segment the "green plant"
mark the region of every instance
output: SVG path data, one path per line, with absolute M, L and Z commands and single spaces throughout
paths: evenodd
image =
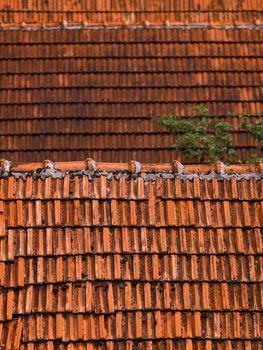
M 210 116 L 207 107 L 201 105 L 194 108 L 193 113 L 188 117 L 184 117 L 177 115 L 158 117 L 153 120 L 159 124 L 167 128 L 172 134 L 176 135 L 174 146 L 177 151 L 181 151 L 184 155 L 186 159 L 194 159 L 198 162 L 206 162 L 213 163 L 218 160 L 228 163 L 239 162 L 235 149 L 233 129 L 232 123 L 224 120 L 220 120 L 218 116 Z M 238 128 L 248 132 L 252 138 L 256 139 L 259 146 L 256 151 L 251 153 L 251 159 L 247 159 L 248 162 L 259 162 L 259 153 L 263 151 L 263 121 L 252 122 L 250 116 L 242 114 L 238 116 L 230 112 L 227 115 L 228 118 L 238 118 L 239 123 Z
M 251 157 L 251 161 L 256 162 L 260 161 L 260 152 L 263 152 L 263 121 L 261 120 L 254 122 L 251 121 L 251 116 L 247 115 L 239 115 L 240 123 L 240 129 L 243 129 L 248 132 L 253 139 L 255 139 L 258 145 L 256 151 L 252 152 Z
M 210 163 L 220 160 L 231 163 L 237 155 L 234 148 L 233 128 L 231 124 L 221 120 L 217 117 L 209 117 L 208 109 L 202 105 L 193 109 L 194 114 L 189 117 L 183 117 L 178 115 L 166 116 L 155 118 L 155 122 L 165 127 L 173 134 L 177 135 L 174 145 L 176 150 L 182 151 L 186 159 L 194 159 L 199 162 L 203 162 L 207 161 Z

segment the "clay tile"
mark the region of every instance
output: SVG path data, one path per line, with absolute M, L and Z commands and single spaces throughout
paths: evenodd
M 20 27 L 23 28 L 27 25 L 26 24 L 24 21 L 20 23 Z
M 48 160 L 44 160 L 42 163 L 42 168 L 47 169 L 54 169 L 54 163 L 52 161 Z
M 140 163 L 137 161 L 130 161 L 128 165 L 129 171 L 129 172 L 138 174 L 139 173 L 140 173 L 142 167 L 141 163 Z
M 122 20 L 122 25 L 125 26 L 129 26 L 131 22 L 129 17 L 127 17 Z
M 66 20 L 63 20 L 62 23 L 62 27 L 65 28 L 69 25 L 68 24 Z
M 164 25 L 165 23 L 165 26 L 169 27 L 170 25 L 170 21 L 169 20 L 165 20 Z
M 261 160 L 258 165 L 258 169 L 259 173 L 263 173 L 263 160 Z
M 11 166 L 11 162 L 7 160 L 3 159 L 1 159 L 0 162 L 0 167 L 1 173 L 8 172 L 10 171 Z
M 149 21 L 145 20 L 143 24 L 147 27 L 149 27 L 150 24 Z
M 225 172 L 225 167 L 224 163 L 220 162 L 222 161 L 217 161 L 213 166 L 213 170 L 218 174 L 224 174 Z
M 96 162 L 91 158 L 87 158 L 85 161 L 85 170 L 91 171 L 95 171 L 96 169 Z
M 183 164 L 181 164 L 178 160 L 174 160 L 172 163 L 172 170 L 174 173 L 183 174 L 184 172 L 184 168 Z

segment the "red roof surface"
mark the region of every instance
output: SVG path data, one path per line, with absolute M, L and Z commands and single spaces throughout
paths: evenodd
M 234 0 L 230 1 L 218 0 L 192 0 L 188 1 L 184 0 L 131 0 L 87 0 L 65 1 L 43 0 L 34 1 L 28 0 L 0 0 L 0 26 L 16 26 L 23 22 L 35 27 L 45 22 L 47 26 L 58 24 L 65 20 L 70 24 L 89 23 L 90 25 L 103 24 L 107 23 L 109 25 L 126 23 L 131 24 L 139 24 L 145 21 L 157 24 L 162 24 L 166 21 L 173 23 L 234 23 L 239 24 L 250 23 L 261 23 L 262 19 L 263 5 L 261 0 Z
M 205 104 L 213 114 L 224 116 L 229 111 L 236 113 L 246 112 L 255 116 L 262 111 L 263 61 L 262 48 L 263 30 L 254 26 L 253 29 L 231 28 L 208 28 L 170 27 L 88 29 L 32 30 L 9 30 L 0 32 L 0 131 L 1 157 L 18 162 L 39 161 L 46 158 L 58 161 L 70 161 L 89 156 L 102 161 L 128 161 L 134 159 L 145 162 L 165 162 L 181 156 L 173 150 L 173 139 L 166 130 L 154 124 L 151 117 L 167 114 L 178 113 L 185 115 L 197 104 Z M 239 156 L 246 160 L 249 152 L 256 144 L 243 132 L 235 135 Z
M 262 238 L 263 216 L 263 164 L 228 166 L 218 163 L 213 166 L 189 165 L 184 167 L 179 163 L 142 165 L 136 162 L 117 164 L 87 162 L 25 164 L 11 168 L 6 160 L 1 162 L 0 199 L 1 220 L 0 241 L 0 344 L 4 350 L 125 349 L 176 349 L 181 350 L 218 349 L 262 349 L 263 307 L 262 291 L 263 273 L 263 242 Z

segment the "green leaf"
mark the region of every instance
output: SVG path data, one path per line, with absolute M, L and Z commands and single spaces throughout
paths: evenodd
M 233 125 L 227 121 L 223 121 L 217 116 L 209 117 L 209 111 L 207 107 L 203 105 L 198 105 L 193 110 L 193 114 L 187 117 L 176 115 L 166 116 L 155 118 L 154 121 L 160 125 L 168 129 L 176 138 L 174 144 L 175 149 L 182 152 L 186 159 L 194 159 L 199 162 L 207 161 L 211 163 L 220 160 L 227 163 L 240 162 L 237 158 L 237 155 L 235 150 Z M 263 121 L 251 122 L 251 115 L 245 114 L 236 115 L 230 111 L 226 116 L 232 119 L 237 117 L 239 131 L 247 131 L 251 137 L 255 139 L 259 145 L 257 150 L 251 156 L 251 161 L 259 160 L 258 152 L 263 150 Z

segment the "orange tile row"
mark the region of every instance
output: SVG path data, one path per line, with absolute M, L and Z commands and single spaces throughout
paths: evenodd
M 119 134 L 127 136 L 132 135 L 135 137 L 139 135 L 142 137 L 147 136 L 157 137 L 161 135 L 168 137 L 169 132 L 160 128 L 156 123 L 152 123 L 151 118 L 145 117 L 133 117 L 132 124 L 130 119 L 127 115 L 121 118 L 117 117 L 110 117 L 106 118 L 102 117 L 90 117 L 88 121 L 83 118 L 74 118 L 69 116 L 62 118 L 58 117 L 53 119 L 51 118 L 34 118 L 26 120 L 22 118 L 12 118 L 12 125 L 7 118 L 0 119 L 1 137 L 14 135 L 23 136 L 28 136 L 29 129 L 32 136 L 41 135 L 52 135 L 55 137 L 60 133 L 61 121 L 65 126 L 65 130 L 64 134 L 74 136 L 77 134 L 79 138 L 83 141 L 82 136 L 87 136 L 91 137 L 95 135 L 98 137 L 106 136 L 114 138 Z M 233 123 L 235 141 L 237 141 L 237 136 L 239 135 L 240 146 L 245 146 L 249 143 L 249 138 L 246 132 L 238 133 L 239 122 L 237 118 L 232 118 L 226 117 L 220 119 Z M 254 123 L 260 120 L 260 116 L 254 116 L 250 118 Z M 171 145 L 168 144 L 163 146 L 165 149 Z
M 13 104 L 6 104 L 2 103 L 1 108 L 1 120 L 7 120 L 10 113 L 9 119 L 11 124 L 15 119 L 24 120 L 53 119 L 55 123 L 59 122 L 62 128 L 61 120 L 74 117 L 76 124 L 79 119 L 83 119 L 88 123 L 90 113 L 92 119 L 97 117 L 97 122 L 103 124 L 107 114 L 112 118 L 118 119 L 120 124 L 127 116 L 131 118 L 131 123 L 138 122 L 138 118 L 142 120 L 147 119 L 152 123 L 152 117 L 163 115 L 181 114 L 183 116 L 189 116 L 193 108 L 197 107 L 197 103 L 193 101 L 175 101 L 169 102 L 135 102 L 131 103 L 127 102 L 106 103 L 84 102 L 74 103 L 69 101 L 65 101 L 60 103 L 38 104 L 29 104 L 31 103 L 17 105 Z M 243 113 L 251 114 L 253 117 L 260 115 L 261 101 L 240 101 L 236 100 L 230 101 L 220 101 L 220 105 L 217 101 L 207 101 L 203 98 L 199 103 L 204 102 L 211 112 L 211 115 L 225 117 L 229 111 L 236 114 Z M 133 144 L 130 148 L 134 148 Z M 106 147 L 105 151 L 109 150 Z
M 152 350 L 163 349 L 172 350 L 176 349 L 181 350 L 190 350 L 194 349 L 199 350 L 210 350 L 214 349 L 221 350 L 235 350 L 233 349 L 244 350 L 250 349 L 257 350 L 262 350 L 262 341 L 253 341 L 247 340 L 243 341 L 237 340 L 200 340 L 185 339 L 180 341 L 171 339 L 161 340 L 155 340 L 151 341 L 147 340 L 137 339 L 133 341 L 129 340 L 125 341 L 118 339 L 111 341 L 103 339 L 96 341 L 86 343 L 82 342 L 70 342 L 64 343 L 60 340 L 39 341 L 35 343 L 31 342 L 22 342 L 21 334 L 22 328 L 22 324 L 21 319 L 17 321 L 7 322 L 3 324 L 0 323 L 0 340 L 6 350 L 76 350 L 74 349 L 83 350 L 98 350 L 119 349 L 132 350 L 136 345 L 139 349 Z
M 32 285 L 27 285 L 23 289 L 13 290 L 9 290 L 0 293 L 1 317 L 1 321 L 11 319 L 14 317 L 32 314 L 54 314 L 61 313 L 66 314 L 70 313 L 77 314 L 113 314 L 120 311 L 146 311 L 161 310 L 165 311 L 200 312 L 207 313 L 211 317 L 214 312 L 239 311 L 256 312 L 262 310 L 263 304 L 263 300 L 260 296 L 263 283 L 258 283 L 248 284 L 244 283 L 210 282 L 197 283 L 177 282 L 152 282 L 128 281 L 102 282 L 96 281 L 90 282 L 84 282 Z M 12 315 L 9 310 L 9 305 L 13 305 Z
M 198 57 L 235 57 L 240 55 L 236 51 L 242 52 L 242 57 L 261 57 L 262 53 L 261 43 L 249 42 L 244 43 L 240 42 L 228 43 L 215 43 L 211 42 L 197 42 L 193 46 L 193 42 L 181 43 L 172 42 L 136 43 L 127 42 L 121 43 L 98 43 L 90 42 L 76 44 L 76 43 L 57 44 L 51 42 L 41 44 L 41 48 L 39 51 L 39 44 L 30 44 L 24 43 L 24 49 L 20 51 L 18 43 L 10 44 L 3 44 L 1 50 L 0 59 L 37 59 L 54 58 L 60 56 L 67 58 L 93 58 L 97 57 L 108 58 L 116 58 L 120 57 L 133 59 L 138 58 L 167 58 L 171 57 L 173 58 L 186 56 L 191 58 Z
M 161 350 L 159 349 L 168 350 L 213 350 L 211 349 L 220 350 L 262 350 L 263 346 L 262 341 L 252 341 L 248 340 L 242 341 L 220 340 L 221 341 L 203 340 L 195 340 L 187 339 L 182 341 L 167 339 L 168 340 L 148 341 L 137 340 L 133 341 L 101 341 L 88 343 L 74 342 L 70 342 L 62 344 L 60 341 L 50 341 L 42 343 L 41 342 L 35 343 L 30 342 L 21 346 L 19 350 L 132 350 L 136 347 L 141 350 Z M 9 348 L 6 350 L 14 350 Z
M 16 258 L 15 263 L 0 262 L 0 268 L 3 274 L 0 283 L 6 288 L 22 287 L 26 284 L 61 283 L 67 283 L 71 282 L 119 280 L 136 281 L 142 280 L 147 282 L 156 281 L 184 282 L 211 281 L 234 282 L 262 282 L 263 257 L 257 255 L 239 256 L 230 254 L 226 255 L 187 255 L 164 254 L 160 255 L 156 254 L 136 254 L 123 256 L 115 254 L 103 255 L 98 255 L 76 255 L 68 257 L 59 256 L 61 257 Z
M 58 89 L 22 90 L 2 90 L 1 95 L 2 105 L 30 104 L 32 106 L 40 104 L 62 104 L 66 101 L 74 101 L 74 103 L 86 103 L 90 102 L 98 104 L 123 103 L 171 103 L 176 99 L 177 103 L 184 102 L 184 103 L 191 102 L 196 104 L 207 101 L 218 101 L 218 96 L 220 96 L 220 100 L 224 102 L 245 101 L 246 102 L 260 101 L 262 93 L 259 87 L 247 87 L 225 88 L 222 95 L 222 87 L 195 87 L 191 89 L 183 88 L 143 88 L 139 89 L 131 88 L 123 88 L 111 89 L 103 88 L 99 89 L 87 88 L 67 89 L 62 87 Z M 34 142 L 31 147 L 34 148 Z
M 241 2 L 234 0 L 230 3 L 222 3 L 221 1 L 205 0 L 197 0 L 193 3 L 180 0 L 175 3 L 171 0 L 156 0 L 149 3 L 144 0 L 139 0 L 135 2 L 131 2 L 128 0 L 105 0 L 95 1 L 90 0 L 86 1 L 82 0 L 78 0 L 72 3 L 62 3 L 57 0 L 53 1 L 49 0 L 38 0 L 33 3 L 29 0 L 24 0 L 26 1 L 18 0 L 15 4 L 10 0 L 0 0 L 0 7 L 5 10 L 38 11 L 48 10 L 48 12 L 57 11 L 80 11 L 103 12 L 110 12 L 114 13 L 125 12 L 145 12 L 152 11 L 158 13 L 164 11 L 170 12 L 179 11 L 185 12 L 190 11 L 229 11 L 258 11 L 263 9 L 261 1 L 257 0 L 245 0 Z
M 21 30 L 9 30 L 0 32 L 0 44 L 13 45 L 23 44 L 24 45 L 50 45 L 54 44 L 67 45 L 75 43 L 82 45 L 89 43 L 96 44 L 99 50 L 99 44 L 112 44 L 139 43 L 137 44 L 160 43 L 177 43 L 178 46 L 181 43 L 207 43 L 207 42 L 223 44 L 232 44 L 236 43 L 243 44 L 261 43 L 263 35 L 262 30 L 243 27 L 223 29 L 217 28 L 190 28 L 183 30 L 179 28 L 160 27 L 152 28 L 124 28 L 119 27 L 107 30 L 104 28 L 98 29 L 79 29 L 63 30 L 59 29 L 49 30 L 37 30 L 33 31 Z M 17 52 L 21 55 L 23 53 Z
M 8 112 L 10 113 L 10 127 L 12 127 L 13 120 L 18 119 L 23 120 L 27 119 L 26 115 L 30 116 L 29 120 L 44 119 L 44 115 L 51 119 L 53 114 L 55 123 L 59 123 L 62 128 L 63 119 L 74 117 L 76 124 L 80 118 L 84 120 L 88 123 L 89 121 L 87 114 L 91 113 L 91 119 L 96 118 L 98 123 L 103 124 L 108 110 L 109 117 L 118 119 L 120 124 L 124 118 L 131 117 L 131 125 L 135 122 L 141 122 L 137 119 L 143 120 L 148 119 L 148 124 L 152 125 L 152 117 L 163 115 L 170 115 L 177 113 L 188 116 L 190 112 L 197 104 L 196 102 L 181 102 L 176 100 L 173 102 L 155 102 L 147 103 L 141 102 L 127 103 L 93 103 L 95 102 L 72 103 L 65 101 L 61 103 L 45 104 L 35 104 L 32 111 L 33 104 L 23 104 L 19 105 L 9 104 L 1 104 L 1 120 L 7 120 Z M 243 112 L 250 113 L 255 116 L 258 115 L 261 107 L 260 101 L 221 101 L 219 106 L 217 101 L 206 101 L 202 100 L 211 111 L 212 115 L 216 115 L 225 116 L 230 110 L 237 114 Z M 75 118 L 73 115 L 73 109 L 80 117 Z M 218 112 L 216 111 L 216 107 L 218 107 Z M 131 104 L 133 108 L 131 112 Z M 96 110 L 98 114 L 96 117 Z M 135 145 L 130 146 L 134 148 Z
M 154 162 L 159 159 L 162 162 L 178 159 L 187 164 L 196 162 L 195 158 L 185 158 L 182 152 L 176 151 L 173 146 L 176 136 L 172 136 L 163 128 L 159 127 L 160 132 L 137 133 L 130 130 L 130 132 L 106 133 L 101 134 L 99 130 L 91 134 L 82 131 L 78 133 L 72 133 L 65 130 L 64 134 L 58 133 L 46 133 L 42 131 L 28 134 L 23 132 L 19 133 L 0 136 L 0 142 L 2 146 L 0 155 L 15 162 L 28 161 L 32 160 L 39 161 L 46 158 L 55 160 L 68 161 L 75 159 L 90 157 L 94 157 L 102 161 L 127 161 L 130 159 L 135 159 L 145 162 Z M 252 159 L 252 153 L 257 150 L 262 156 L 262 152 L 258 151 L 258 142 L 246 133 L 241 132 L 234 134 L 235 149 L 238 161 Z M 104 122 L 97 120 L 97 130 Z M 121 123 L 120 119 L 115 123 L 119 129 Z M 63 121 L 59 121 L 60 126 L 65 125 Z M 74 120 L 74 124 L 78 125 L 78 120 Z M 51 121 L 50 126 L 54 125 L 55 121 Z M 8 121 L 9 126 L 12 126 L 12 122 Z M 152 121 L 147 123 L 151 127 Z M 135 120 L 131 125 L 136 125 Z M 42 105 L 39 105 L 40 110 Z M 86 120 L 85 123 L 88 127 Z
M 147 154 L 148 141 L 155 148 L 156 152 L 164 152 L 168 153 L 168 158 L 161 161 L 169 161 L 173 157 L 185 161 L 179 152 L 175 152 L 173 145 L 175 136 L 169 134 L 167 130 L 160 127 L 149 119 L 139 118 L 131 123 L 129 118 L 117 119 L 107 119 L 102 121 L 95 118 L 89 119 L 88 123 L 85 119 L 74 119 L 54 120 L 50 119 L 28 120 L 13 120 L 11 124 L 9 120 L 0 120 L 0 130 L 5 130 L 0 137 L 0 142 L 2 145 L 1 154 L 4 155 L 4 149 L 8 149 L 8 152 L 18 153 L 23 150 L 26 152 L 36 152 L 36 148 L 41 148 L 42 153 L 47 152 L 42 156 L 51 159 L 56 159 L 54 150 L 58 141 L 63 146 L 63 150 L 66 151 L 68 145 L 71 145 L 67 152 L 74 151 L 89 150 L 89 152 L 103 152 L 107 144 L 111 144 L 111 148 L 110 152 L 121 153 L 124 151 L 132 154 L 132 150 L 129 146 L 133 143 L 136 154 L 141 153 L 144 149 Z M 239 159 L 248 159 L 244 155 L 244 151 L 247 153 L 254 151 L 259 143 L 246 132 L 233 131 L 234 143 L 239 146 L 236 149 Z M 60 136 L 60 130 L 62 121 L 65 128 L 62 139 Z M 33 151 L 31 147 L 35 139 L 37 144 Z M 237 129 L 237 123 L 230 121 Z M 16 161 L 11 154 L 8 158 Z M 163 136 L 166 140 L 166 145 L 163 144 Z M 257 122 L 261 118 L 252 118 Z M 41 155 L 38 156 L 39 160 L 41 160 Z M 30 136 L 27 134 L 30 129 Z M 50 146 L 46 146 L 47 141 Z M 95 159 L 101 159 L 100 156 Z M 153 149 L 149 151 L 153 153 Z M 156 161 L 153 157 L 152 161 Z
M 1 253 L 1 261 L 13 261 L 15 257 L 24 257 L 61 256 L 82 255 L 87 254 L 91 255 L 102 254 L 142 254 L 146 253 L 153 254 L 220 254 L 242 254 L 246 255 L 255 254 L 260 254 L 263 249 L 263 243 L 260 228 L 251 229 L 211 229 L 201 228 L 197 229 L 191 228 L 187 229 L 183 228 L 140 228 L 110 228 L 106 227 L 100 228 L 75 228 L 72 227 L 63 229 L 59 228 L 23 229 L 8 230 L 5 236 L 1 235 L 0 245 Z
M 1 75 L 9 74 L 10 79 L 15 74 L 22 77 L 26 74 L 28 79 L 33 75 L 38 75 L 42 74 L 42 84 L 48 85 L 46 74 L 62 74 L 64 75 L 78 73 L 82 74 L 83 79 L 89 79 L 90 75 L 94 73 L 98 76 L 103 73 L 108 74 L 112 73 L 116 75 L 112 79 L 112 81 L 118 80 L 120 85 L 126 74 L 135 75 L 139 73 L 143 74 L 141 81 L 147 81 L 152 74 L 153 78 L 155 73 L 161 73 L 165 76 L 166 73 L 184 74 L 187 83 L 187 75 L 191 73 L 196 74 L 209 72 L 214 74 L 217 70 L 221 74 L 248 73 L 240 76 L 240 84 L 242 87 L 245 83 L 251 86 L 250 74 L 256 73 L 260 74 L 262 72 L 261 57 L 244 57 L 230 56 L 226 57 L 222 56 L 213 57 L 197 56 L 185 56 L 183 57 L 145 57 L 147 58 L 137 57 L 132 58 L 116 57 L 69 57 L 27 58 L 17 60 L 13 59 L 0 60 L 0 66 L 4 73 Z M 223 86 L 218 75 L 214 85 Z M 199 84 L 203 82 L 203 77 L 199 75 Z M 12 88 L 16 87 L 17 81 L 15 81 Z M 170 80 L 166 85 L 173 84 Z M 228 81 L 228 85 L 232 86 L 231 81 Z M 60 81 L 60 85 L 63 86 L 63 81 Z M 156 85 L 156 80 L 152 83 Z M 253 84 L 258 83 L 253 80 Z M 137 111 L 137 116 L 140 115 Z M 118 116 L 123 118 L 123 115 Z
M 145 340 L 160 339 L 186 338 L 231 339 L 243 340 L 257 339 L 261 337 L 262 325 L 263 320 L 262 313 L 241 313 L 237 312 L 229 313 L 215 313 L 208 316 L 198 312 L 163 312 L 159 311 L 153 312 L 118 312 L 113 315 L 75 315 L 71 314 L 67 315 L 57 314 L 56 316 L 50 315 L 34 315 L 24 316 L 23 337 L 24 341 L 36 341 L 39 339 L 45 341 L 58 339 L 63 342 L 83 340 L 87 341 L 104 339 L 111 340 L 132 340 L 141 339 Z
M 119 162 L 128 161 L 131 159 L 137 159 L 138 161 L 152 163 L 157 161 L 164 162 L 169 162 L 173 159 L 178 159 L 187 164 L 188 162 L 193 163 L 197 160 L 195 159 L 187 159 L 179 152 L 175 152 L 173 148 L 151 149 L 152 148 L 138 148 L 134 145 L 128 149 L 109 149 L 107 144 L 104 149 L 88 150 L 84 147 L 73 149 L 69 146 L 67 149 L 37 150 L 33 151 L 29 148 L 12 151 L 1 149 L 0 155 L 2 158 L 11 159 L 14 163 L 18 163 L 22 160 L 25 162 L 29 162 L 33 160 L 40 163 L 44 158 L 51 159 L 58 159 L 65 162 L 72 161 L 72 159 L 85 159 L 87 156 L 98 160 Z M 237 148 L 237 159 L 251 159 L 251 148 Z
M 191 72 L 187 75 L 181 72 L 176 72 L 138 73 L 134 72 L 126 73 L 119 73 L 119 80 L 116 80 L 116 73 L 107 72 L 90 73 L 88 76 L 81 73 L 75 73 L 33 74 L 9 74 L 3 75 L 0 84 L 0 89 L 25 89 L 58 88 L 61 84 L 65 88 L 83 88 L 87 87 L 92 88 L 160 88 L 168 88 L 172 87 L 176 88 L 185 87 L 191 88 L 196 86 L 202 81 L 202 87 L 214 87 L 221 86 L 236 87 L 241 86 L 242 81 L 246 81 L 246 87 L 255 86 L 255 79 L 263 80 L 263 71 L 253 72 L 215 72 Z
M 203 201 L 193 200 L 169 200 L 155 202 L 153 197 L 153 200 L 98 200 L 83 200 L 75 199 L 76 200 L 25 201 L 19 200 L 5 204 L 5 210 L 7 217 L 7 224 L 11 227 L 39 227 L 44 226 L 59 227 L 78 226 L 83 227 L 90 226 L 94 227 L 99 226 L 120 226 L 127 227 L 131 226 L 168 227 L 207 227 L 211 228 L 236 227 L 261 227 L 263 224 L 263 204 L 261 199 L 253 202 L 235 200 L 229 201 L 213 201 L 207 200 Z
M 69 199 L 84 200 L 116 200 L 124 202 L 133 201 L 153 200 L 158 202 L 160 198 L 165 204 L 169 199 L 189 201 L 196 200 L 196 204 L 200 201 L 234 201 L 238 200 L 243 201 L 258 200 L 263 197 L 263 184 L 254 177 L 238 179 L 234 176 L 230 177 L 227 181 L 218 181 L 216 175 L 218 171 L 215 164 L 210 166 L 190 165 L 182 166 L 181 179 L 178 174 L 178 170 L 173 167 L 172 163 L 157 165 L 143 164 L 138 163 L 140 171 L 145 177 L 133 176 L 132 163 L 123 163 L 123 176 L 113 176 L 114 172 L 118 174 L 118 164 L 110 163 L 96 163 L 96 174 L 103 172 L 105 167 L 112 173 L 112 177 L 102 176 L 96 176 L 91 180 L 88 172 L 83 177 L 73 176 L 62 172 L 70 170 L 71 163 L 54 163 L 55 168 L 62 173 L 60 178 L 46 177 L 44 182 L 41 178 L 26 177 L 25 181 L 22 177 L 10 177 L 0 179 L 0 199 L 5 200 L 6 205 L 19 205 L 20 200 L 32 205 L 38 205 L 40 199 L 47 199 L 58 200 L 59 204 Z M 242 175 L 242 171 L 248 174 L 261 174 L 260 165 L 244 166 L 225 166 L 224 171 L 225 175 Z M 46 165 L 42 163 L 34 163 L 32 168 L 28 167 L 32 164 L 14 165 L 11 169 L 11 173 L 17 174 L 29 171 L 36 171 L 36 175 L 45 170 Z M 77 171 L 89 171 L 88 166 L 85 162 L 79 162 L 78 168 L 73 169 Z M 160 169 L 165 166 L 168 174 L 166 179 L 162 179 Z M 12 204 L 6 200 L 15 200 Z M 3 171 L 4 162 L 0 163 Z M 153 177 L 146 177 L 149 172 Z

